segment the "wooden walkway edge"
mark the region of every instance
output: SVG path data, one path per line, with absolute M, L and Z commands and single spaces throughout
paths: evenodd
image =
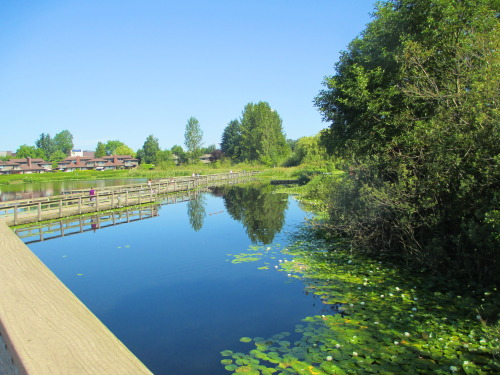
M 103 324 L 25 245 L 5 223 L 0 220 L 0 333 L 19 373 L 32 375 L 87 374 L 127 375 L 152 374 Z

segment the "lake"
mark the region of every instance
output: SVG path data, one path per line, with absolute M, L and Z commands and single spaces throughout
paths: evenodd
M 221 350 L 246 350 L 249 346 L 239 340 L 243 337 L 267 337 L 283 331 L 292 331 L 307 316 L 329 313 L 330 307 L 312 294 L 306 293 L 302 282 L 282 271 L 282 264 L 293 261 L 292 256 L 280 253 L 290 241 L 289 235 L 308 215 L 293 198 L 283 194 L 275 194 L 269 189 L 250 187 L 218 187 L 210 193 L 196 194 L 190 201 L 173 204 L 158 205 L 147 219 L 132 221 L 106 227 L 88 223 L 82 233 L 29 244 L 30 248 L 89 309 L 155 374 L 228 374 L 221 362 Z
M 100 187 L 132 184 L 147 182 L 145 178 L 136 179 L 128 178 L 123 178 L 121 179 L 107 179 L 88 181 L 72 180 L 44 182 L 36 182 L 28 184 L 21 183 L 17 184 L 0 185 L 0 202 L 21 199 L 29 199 L 63 194 L 66 191 L 80 189 L 90 189 L 92 186 L 100 188 Z

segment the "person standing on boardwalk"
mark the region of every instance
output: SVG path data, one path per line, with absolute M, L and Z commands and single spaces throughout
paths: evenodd
M 91 187 L 90 192 L 89 190 L 90 200 L 91 202 L 95 201 L 95 195 L 96 193 L 93 187 Z

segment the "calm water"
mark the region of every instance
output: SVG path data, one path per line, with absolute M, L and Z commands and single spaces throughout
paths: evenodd
M 64 194 L 64 191 L 80 189 L 90 189 L 91 186 L 98 187 L 111 186 L 146 182 L 146 178 L 138 179 L 132 179 L 108 179 L 89 181 L 64 181 L 42 182 L 37 182 L 29 184 L 18 184 L 0 185 L 0 202 L 18 199 L 27 199 Z
M 31 244 L 30 248 L 148 368 L 156 374 L 229 374 L 220 363 L 220 352 L 226 349 L 248 351 L 252 345 L 238 341 L 242 336 L 266 337 L 285 331 L 293 331 L 296 324 L 307 316 L 325 313 L 326 306 L 312 296 L 305 293 L 303 284 L 275 268 L 279 261 L 292 258 L 279 253 L 286 245 L 288 235 L 307 215 L 292 198 L 279 194 L 269 194 L 255 188 L 237 188 L 220 188 L 213 194 L 203 193 L 193 201 L 161 206 L 152 218 Z M 242 253 L 251 254 L 261 253 L 261 261 L 233 263 L 234 255 Z M 256 251 L 251 245 L 264 245 Z

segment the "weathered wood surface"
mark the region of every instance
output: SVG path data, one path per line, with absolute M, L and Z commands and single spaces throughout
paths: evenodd
M 37 375 L 80 374 L 120 374 L 152 374 L 85 306 L 24 244 L 5 223 L 0 221 L 0 332 L 15 363 L 21 374 Z
M 88 192 L 30 199 L 11 201 L 0 204 L 0 217 L 9 225 L 19 225 L 89 213 L 103 211 L 126 206 L 130 206 L 154 202 L 158 199 L 159 195 L 195 189 L 199 187 L 241 182 L 247 180 L 258 172 L 242 172 L 238 173 L 229 173 L 183 178 L 162 179 L 150 184 L 138 184 L 117 186 L 95 189 L 96 195 L 92 201 Z

